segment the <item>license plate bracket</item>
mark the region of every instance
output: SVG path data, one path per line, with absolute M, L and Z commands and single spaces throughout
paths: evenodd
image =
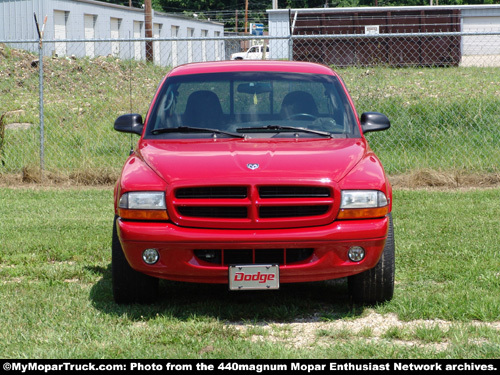
M 229 265 L 229 290 L 274 290 L 279 289 L 280 284 L 279 281 L 279 265 L 274 264 L 268 265 Z

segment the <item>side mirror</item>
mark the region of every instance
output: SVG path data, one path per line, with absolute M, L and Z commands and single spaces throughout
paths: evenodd
M 131 133 L 135 134 L 142 135 L 143 127 L 144 127 L 142 117 L 140 114 L 127 114 L 119 117 L 115 120 L 114 127 L 115 130 L 120 132 Z
M 390 122 L 388 118 L 383 114 L 376 112 L 366 112 L 361 115 L 360 121 L 363 133 L 386 130 L 390 128 Z

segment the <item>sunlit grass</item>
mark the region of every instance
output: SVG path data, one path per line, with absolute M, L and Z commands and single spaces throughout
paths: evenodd
M 110 262 L 112 211 L 112 189 L 66 189 L 17 187 L 0 189 L 0 234 L 2 241 L 0 256 L 0 285 L 2 292 L 2 313 L 0 317 L 0 352 L 7 358 L 158 358 L 495 358 L 500 348 L 499 322 L 500 258 L 496 250 L 500 209 L 497 203 L 500 190 L 452 191 L 395 191 L 393 212 L 396 246 L 396 287 L 394 299 L 386 304 L 368 307 L 350 305 L 345 282 L 283 285 L 281 290 L 272 292 L 229 292 L 224 285 L 199 285 L 164 281 L 160 285 L 160 299 L 153 305 L 118 306 L 112 300 Z M 395 327 L 359 326 L 370 312 L 396 315 L 400 322 Z M 338 322 L 353 323 L 356 329 L 329 326 Z M 318 322 L 317 329 L 308 325 L 308 321 Z

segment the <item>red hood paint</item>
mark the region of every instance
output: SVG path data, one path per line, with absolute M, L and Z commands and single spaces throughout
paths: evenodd
M 367 145 L 363 138 L 355 139 L 307 139 L 289 140 L 249 139 L 243 140 L 225 139 L 209 140 L 205 139 L 173 141 L 144 140 L 140 143 L 138 151 L 141 158 L 167 183 L 176 186 L 180 181 L 185 186 L 193 184 L 198 185 L 203 181 L 228 184 L 248 180 L 256 180 L 260 183 L 272 180 L 275 185 L 281 182 L 297 181 L 338 182 L 366 155 Z M 258 169 L 251 170 L 247 164 L 258 164 Z
M 284 72 L 301 73 L 318 74 L 333 75 L 338 77 L 337 73 L 333 71 L 327 66 L 320 64 L 308 62 L 293 61 L 253 60 L 249 60 L 244 62 L 234 61 L 221 61 L 213 62 L 193 63 L 177 66 L 168 73 L 168 76 L 225 72 L 241 72 L 245 71 L 249 72 L 253 71 L 260 72 Z

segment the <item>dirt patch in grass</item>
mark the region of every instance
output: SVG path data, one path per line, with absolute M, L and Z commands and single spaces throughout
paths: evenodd
M 394 189 L 419 189 L 426 188 L 447 189 L 478 188 L 491 188 L 500 186 L 500 173 L 475 173 L 438 171 L 427 169 L 423 169 L 405 174 L 395 175 L 389 177 L 389 178 Z
M 119 172 L 105 169 L 97 170 L 85 170 L 63 173 L 46 172 L 42 173 L 39 168 L 25 167 L 20 173 L 0 174 L 0 186 L 11 187 L 35 186 L 44 187 L 68 187 L 89 186 L 100 187 L 113 186 L 116 182 L 119 176 Z
M 447 334 L 450 329 L 465 330 L 469 327 L 486 327 L 500 332 L 500 322 L 481 322 L 459 323 L 435 319 L 407 321 L 402 321 L 394 314 L 383 315 L 369 310 L 365 316 L 352 320 L 341 320 L 329 322 L 323 321 L 318 317 L 312 317 L 308 319 L 290 323 L 265 323 L 258 326 L 261 334 L 254 334 L 249 337 L 252 342 L 265 341 L 281 342 L 294 348 L 311 347 L 319 345 L 330 346 L 332 339 L 339 341 L 365 340 L 371 342 L 377 341 L 392 342 L 396 345 L 405 346 L 415 346 L 438 351 L 446 350 L 450 343 L 450 339 Z M 420 340 L 415 333 L 418 329 L 440 330 L 444 337 L 434 340 Z M 239 323 L 230 324 L 239 331 L 243 333 L 256 328 L 251 324 Z M 399 332 L 400 337 L 392 337 L 391 332 Z

